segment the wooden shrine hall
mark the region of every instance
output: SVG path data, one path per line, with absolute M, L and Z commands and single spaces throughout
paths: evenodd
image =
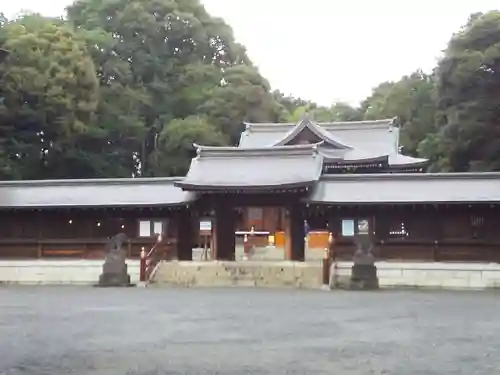
M 213 258 L 219 260 L 235 260 L 235 232 L 255 226 L 274 234 L 283 233 L 284 259 L 299 261 L 305 260 L 307 226 L 333 234 L 336 259 L 350 259 L 354 251 L 354 237 L 358 220 L 368 220 L 378 259 L 424 261 L 500 261 L 500 173 L 459 173 L 439 174 L 423 173 L 428 161 L 403 155 L 399 143 L 399 129 L 393 119 L 361 122 L 316 123 L 306 115 L 296 124 L 248 124 L 237 147 L 214 147 L 195 145 L 197 153 L 185 178 L 157 178 L 27 181 L 0 182 L 0 258 L 67 257 L 97 258 L 103 256 L 103 247 L 109 237 L 123 231 L 129 238 L 128 257 L 137 257 L 141 251 L 154 245 L 156 234 L 163 234 L 163 243 L 171 259 L 192 260 L 192 247 L 197 246 L 201 219 L 210 218 L 213 241 Z M 254 208 L 260 208 L 260 216 L 256 215 Z

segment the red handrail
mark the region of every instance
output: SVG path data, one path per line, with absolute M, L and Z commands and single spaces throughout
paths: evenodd
M 158 234 L 157 241 L 147 253 L 145 252 L 144 247 L 141 251 L 140 258 L 140 282 L 144 282 L 148 281 L 153 271 L 157 264 L 158 264 L 159 260 L 155 261 L 154 257 L 157 246 L 162 242 L 162 236 Z

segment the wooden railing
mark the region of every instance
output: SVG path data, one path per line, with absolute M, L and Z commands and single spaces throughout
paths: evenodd
M 154 271 L 159 263 L 164 260 L 168 260 L 175 256 L 177 252 L 176 245 L 176 239 L 164 239 L 159 235 L 156 242 L 147 252 L 145 248 L 142 248 L 140 256 L 140 281 L 144 282 L 148 282 L 151 278 Z
M 7 239 L 0 239 L 0 258 L 32 259 L 35 258 L 61 258 L 84 259 L 103 259 L 106 254 L 105 248 L 110 239 L 106 238 L 79 238 L 57 239 L 22 239 L 17 238 Z M 122 245 L 126 253 L 128 259 L 136 259 L 140 257 L 142 247 L 149 248 L 155 243 L 155 239 L 147 238 L 131 238 Z

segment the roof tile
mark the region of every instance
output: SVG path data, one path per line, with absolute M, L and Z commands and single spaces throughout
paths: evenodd
M 321 174 L 322 166 L 322 158 L 317 149 L 317 145 L 306 145 L 283 146 L 259 148 L 217 147 L 194 146 L 197 147 L 198 156 L 192 160 L 190 168 L 185 179 L 175 184 L 187 190 L 238 189 L 291 188 L 309 186 L 318 180 Z
M 181 205 L 191 201 L 195 198 L 193 194 L 187 193 L 174 186 L 174 182 L 179 179 L 165 178 L 137 178 L 135 179 L 99 179 L 23 181 L 0 182 L 0 208 L 22 208 L 79 207 L 124 207 L 147 206 L 166 206 Z
M 378 174 L 356 175 L 337 175 L 323 176 L 312 192 L 308 200 L 313 203 L 351 204 L 410 203 L 493 203 L 500 202 L 500 173 L 453 173 L 415 174 Z

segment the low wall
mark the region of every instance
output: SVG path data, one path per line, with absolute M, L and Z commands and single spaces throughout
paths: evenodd
M 322 284 L 321 262 L 296 262 L 280 261 L 276 262 L 266 261 L 247 261 L 225 262 L 221 261 L 205 262 L 164 262 L 160 263 L 153 276 L 152 282 L 158 284 L 165 284 L 183 286 L 243 286 L 276 287 L 319 288 Z
M 221 262 L 163 262 L 158 267 L 152 281 L 158 284 L 167 284 L 185 286 L 250 286 L 320 288 L 322 271 L 320 262 L 253 261 Z M 381 288 L 420 288 L 443 289 L 479 289 L 500 288 L 500 264 L 486 263 L 377 262 L 377 271 Z M 34 285 L 32 284 L 57 285 L 92 285 L 97 282 L 102 269 L 103 260 L 0 260 L 0 283 Z M 334 281 L 344 286 L 349 282 L 352 262 L 336 262 Z M 139 282 L 139 260 L 127 260 L 128 270 L 133 283 Z
M 379 284 L 381 288 L 421 288 L 444 289 L 477 289 L 500 288 L 500 264 L 492 263 L 453 263 L 397 262 L 376 262 L 377 272 L 379 279 Z M 337 284 L 346 285 L 349 281 L 351 272 L 352 262 L 337 262 L 335 269 L 331 271 L 335 273 L 333 279 Z
M 103 260 L 0 260 L 0 283 L 12 284 L 31 285 L 37 284 L 46 285 L 92 285 L 97 283 L 102 270 Z M 127 260 L 129 274 L 133 283 L 137 283 L 139 279 L 139 275 L 140 265 L 138 260 Z

